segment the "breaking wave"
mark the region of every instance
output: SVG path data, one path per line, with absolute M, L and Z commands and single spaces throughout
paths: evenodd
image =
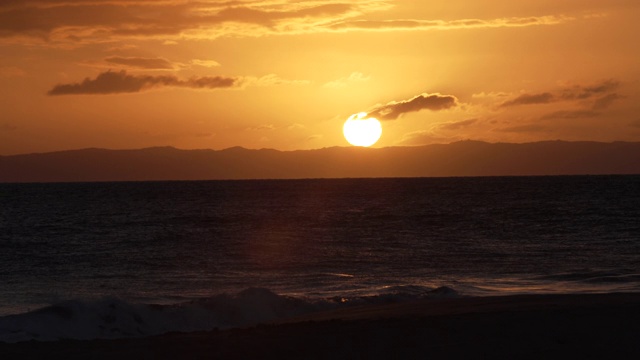
M 418 286 L 402 286 L 387 289 L 385 293 L 379 295 L 352 297 L 337 296 L 323 299 L 308 299 L 276 294 L 268 289 L 258 288 L 250 288 L 235 294 L 224 294 L 171 305 L 142 304 L 129 302 L 115 298 L 105 298 L 91 301 L 75 300 L 65 301 L 26 313 L 0 317 L 0 341 L 10 343 L 33 340 L 42 341 L 54 341 L 64 339 L 75 339 L 82 340 L 153 336 L 171 332 L 189 332 L 249 326 L 316 312 L 357 305 L 402 302 L 437 297 L 456 297 L 460 295 L 449 287 L 429 288 Z

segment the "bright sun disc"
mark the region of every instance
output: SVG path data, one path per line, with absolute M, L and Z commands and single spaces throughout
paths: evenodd
M 382 134 L 382 128 L 380 122 L 374 118 L 365 118 L 367 114 L 365 113 L 360 113 L 350 116 L 344 124 L 343 128 L 343 132 L 346 139 L 351 145 L 366 147 L 370 146 L 376 143 Z

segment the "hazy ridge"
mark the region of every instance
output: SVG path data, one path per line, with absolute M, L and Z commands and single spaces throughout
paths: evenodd
M 159 147 L 131 150 L 88 149 L 8 156 L 0 156 L 0 182 L 56 182 L 237 179 L 333 178 L 354 177 L 425 177 L 480 176 L 557 175 L 607 174 L 640 174 L 640 142 L 615 142 L 611 143 L 550 141 L 518 144 L 462 141 L 449 144 L 412 147 L 366 148 L 336 147 L 313 150 L 281 151 L 268 149 L 252 150 L 236 147 L 223 150 L 182 150 L 170 147 Z

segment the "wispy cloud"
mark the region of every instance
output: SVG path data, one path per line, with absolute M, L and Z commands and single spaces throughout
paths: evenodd
M 370 79 L 370 77 L 363 74 L 359 72 L 352 72 L 348 77 L 344 77 L 336 80 L 331 81 L 325 84 L 324 83 L 324 87 L 333 88 L 338 88 L 345 87 L 352 83 L 357 82 L 361 82 L 366 81 Z
M 193 59 L 192 61 L 191 59 L 191 64 L 204 67 L 208 67 L 208 68 L 221 66 L 221 64 L 216 61 L 212 60 Z
M 226 35 L 240 35 L 259 36 L 268 33 L 291 33 L 322 23 L 353 17 L 378 6 L 385 6 L 385 2 L 380 0 L 364 0 L 349 2 L 324 1 L 304 2 L 272 1 L 232 1 L 224 2 L 209 0 L 193 1 L 171 0 L 159 1 L 137 0 L 89 0 L 71 1 L 57 0 L 45 1 L 29 0 L 19 1 L 5 0 L 0 5 L 0 38 L 11 38 L 39 40 L 45 44 L 64 43 L 108 42 L 120 38 L 148 38 L 152 37 L 199 38 L 213 38 Z
M 333 30 L 342 31 L 356 30 L 365 31 L 415 30 L 445 30 L 466 29 L 489 28 L 514 27 L 521 27 L 541 25 L 554 25 L 573 20 L 573 18 L 560 16 L 543 16 L 539 17 L 518 17 L 491 19 L 490 20 L 480 19 L 463 19 L 446 21 L 442 20 L 399 19 L 385 20 L 353 20 L 338 22 L 327 26 Z
M 55 85 L 48 93 L 48 95 L 112 94 L 125 93 L 134 93 L 166 87 L 197 89 L 224 89 L 243 88 L 247 86 L 259 86 L 304 85 L 310 82 L 305 80 L 291 80 L 283 79 L 274 74 L 259 77 L 199 76 L 182 79 L 173 74 L 169 75 L 130 74 L 126 70 L 116 71 L 109 71 L 99 73 L 95 79 L 86 78 L 81 82 Z
M 534 94 L 527 93 L 521 94 L 509 100 L 503 102 L 497 107 L 504 108 L 526 105 L 532 105 L 547 104 L 559 102 L 570 102 L 577 103 L 595 110 L 600 110 L 608 108 L 613 102 L 624 97 L 614 92 L 620 85 L 618 81 L 612 80 L 606 80 L 592 85 L 580 85 L 566 86 L 558 90 L 552 92 L 532 93 Z
M 276 127 L 272 124 L 263 124 L 261 125 L 255 126 L 247 128 L 246 130 L 251 131 L 271 131 L 276 129 Z
M 514 99 L 504 102 L 500 107 L 505 107 L 521 105 L 540 104 L 546 104 L 552 102 L 556 100 L 553 94 L 546 92 L 547 93 L 531 94 L 524 94 L 519 96 Z
M 571 119 L 592 118 L 601 115 L 600 113 L 595 111 L 589 110 L 561 110 L 563 111 L 558 111 L 547 114 L 541 117 L 542 120 L 555 119 Z
M 307 80 L 294 80 L 284 79 L 275 74 L 269 74 L 261 77 L 244 77 L 242 82 L 246 85 L 253 86 L 269 86 L 292 85 L 306 85 L 311 83 Z
M 36 43 L 52 46 L 64 44 L 109 43 L 115 40 L 156 38 L 172 43 L 181 39 L 211 39 L 226 36 L 261 36 L 269 34 L 293 34 L 327 32 L 366 31 L 417 31 L 519 27 L 560 24 L 573 19 L 569 17 L 555 16 L 516 17 L 492 19 L 464 19 L 452 20 L 430 19 L 384 19 L 384 12 L 397 5 L 387 0 L 362 0 L 346 1 L 326 0 L 304 1 L 263 1 L 259 0 L 231 1 L 202 0 L 198 1 L 174 0 L 48 0 L 6 0 L 0 3 L 0 40 Z M 374 13 L 384 20 L 373 20 L 365 18 Z
M 601 97 L 594 101 L 592 108 L 594 110 L 603 110 L 608 108 L 617 100 L 624 98 L 624 97 L 616 93 L 612 93 Z
M 592 98 L 592 97 L 604 94 L 609 93 L 615 90 L 620 86 L 619 82 L 615 80 L 610 79 L 595 84 L 586 86 L 582 85 L 578 85 L 568 86 L 560 91 L 559 97 L 566 100 L 582 100 Z
M 151 70 L 155 69 L 162 70 L 174 70 L 176 66 L 166 59 L 162 58 L 152 58 L 130 57 L 121 57 L 113 56 L 105 59 L 106 62 L 111 64 L 122 65 L 133 68 Z
M 176 87 L 196 89 L 217 89 L 232 88 L 240 86 L 241 78 L 215 76 L 217 77 L 194 77 L 186 79 L 181 79 L 174 75 L 138 75 L 128 74 L 125 70 L 117 72 L 109 71 L 101 73 L 94 79 L 87 78 L 81 82 L 68 84 L 60 84 L 53 87 L 48 93 L 48 95 L 68 95 L 91 94 L 103 94 L 134 93 L 164 87 Z
M 424 93 L 407 100 L 397 101 L 393 101 L 386 104 L 377 106 L 372 110 L 368 112 L 368 116 L 374 117 L 383 120 L 394 120 L 406 113 L 424 110 L 430 110 L 435 111 L 448 109 L 457 106 L 458 102 L 457 97 L 450 95 L 444 95 L 437 93 L 432 94 Z
M 444 124 L 440 126 L 440 129 L 447 130 L 456 130 L 467 127 L 474 124 L 479 120 L 477 119 L 470 119 L 466 120 L 460 121 Z

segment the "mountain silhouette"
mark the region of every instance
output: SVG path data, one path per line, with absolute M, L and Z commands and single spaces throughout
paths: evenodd
M 111 150 L 95 148 L 45 153 L 5 156 L 0 156 L 0 182 L 59 182 L 241 179 L 330 178 L 361 177 L 421 177 L 488 176 L 640 174 L 640 142 L 615 142 L 611 143 L 550 141 L 518 144 L 462 141 L 449 144 L 438 144 L 414 147 L 364 148 L 352 147 L 335 147 L 312 150 L 282 151 L 267 149 L 253 150 L 236 147 L 220 150 L 182 150 L 171 147 L 158 147 L 133 150 Z

